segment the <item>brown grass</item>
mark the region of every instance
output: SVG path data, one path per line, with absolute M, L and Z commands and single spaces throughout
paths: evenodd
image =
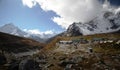
M 45 46 L 45 44 L 41 43 L 38 42 L 31 39 L 21 37 L 15 36 L 9 34 L 3 33 L 0 32 L 0 49 L 8 52 L 13 52 L 26 51 L 29 49 L 41 48 Z

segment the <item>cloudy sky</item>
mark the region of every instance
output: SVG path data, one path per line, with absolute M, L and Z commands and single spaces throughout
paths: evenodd
M 0 0 L 0 26 L 1 26 L 8 23 L 12 23 L 22 29 L 26 31 L 30 31 L 36 33 L 43 32 L 54 33 L 54 32 L 58 33 L 64 31 L 68 26 L 74 22 L 83 22 L 83 23 L 88 21 L 92 19 L 98 14 L 100 13 L 102 9 L 103 9 L 102 4 L 104 1 L 105 0 Z M 111 5 L 118 6 L 120 6 L 120 0 L 110 0 Z

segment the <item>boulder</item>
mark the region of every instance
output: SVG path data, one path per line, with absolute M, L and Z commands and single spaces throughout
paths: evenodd
M 19 65 L 19 61 L 12 60 L 12 61 L 8 67 L 8 70 L 20 70 L 18 69 Z
M 0 65 L 6 64 L 7 62 L 7 61 L 6 57 L 2 54 L 0 54 Z
M 41 70 L 39 66 L 39 62 L 38 64 L 35 60 L 29 59 L 24 59 L 26 60 L 22 60 L 19 65 L 19 70 Z

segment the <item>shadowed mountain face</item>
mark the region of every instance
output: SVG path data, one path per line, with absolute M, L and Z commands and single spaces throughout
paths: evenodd
M 0 32 L 0 48 L 2 51 L 11 52 L 17 53 L 20 52 L 24 52 L 37 49 L 42 49 L 45 45 L 42 43 L 40 43 L 31 39 L 24 38 L 15 36 Z

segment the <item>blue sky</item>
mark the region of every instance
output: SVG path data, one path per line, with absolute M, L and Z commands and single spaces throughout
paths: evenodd
M 61 31 L 65 30 L 63 29 L 58 25 L 51 20 L 52 16 L 57 16 L 55 13 L 50 11 L 48 12 L 43 11 L 39 6 L 40 5 L 37 5 L 33 8 L 28 8 L 27 6 L 23 6 L 23 5 L 21 0 L 0 0 L 0 25 L 3 25 L 7 23 L 12 23 L 22 29 L 39 29 L 41 31 L 53 30 L 56 31 Z
M 67 2 L 68 0 L 64 2 L 64 0 L 62 0 L 58 3 L 54 1 L 56 1 L 57 0 L 52 0 L 49 4 L 50 0 L 46 0 L 49 2 L 47 3 L 41 2 L 43 1 L 45 0 L 36 0 L 39 1 L 34 7 L 30 8 L 27 6 L 23 5 L 22 0 L 0 0 L 0 24 L 1 26 L 8 23 L 12 23 L 22 29 L 26 29 L 30 30 L 34 29 L 38 29 L 43 32 L 45 31 L 52 30 L 56 32 L 61 32 L 65 30 L 65 27 L 69 27 L 67 26 L 70 25 L 73 21 L 86 20 L 90 20 L 88 19 L 92 17 L 87 18 L 85 17 L 84 17 L 86 13 L 82 13 L 85 12 L 83 8 L 82 10 L 82 4 L 79 6 L 81 6 L 79 11 L 83 11 L 81 13 L 81 15 L 78 11 L 78 14 L 75 14 L 77 10 L 75 8 L 75 12 L 72 12 L 74 11 L 74 7 L 72 11 L 71 9 L 70 7 L 73 5 L 71 5 L 72 1 L 74 2 L 76 1 L 70 0 L 68 1 L 70 2 Z M 120 5 L 120 1 L 118 0 L 111 0 L 111 3 L 114 5 L 118 5 L 118 6 Z M 81 2 L 82 2 L 86 4 L 86 6 L 89 6 L 90 3 L 87 2 L 87 3 L 82 0 L 75 0 Z M 77 1 L 76 3 L 72 3 L 75 4 L 72 6 L 80 7 L 76 5 Z M 95 8 L 98 8 L 99 6 L 97 7 L 92 7 L 96 9 L 93 10 L 99 10 Z M 96 3 L 97 2 L 93 2 L 92 4 Z M 41 3 L 42 3 L 45 5 L 42 5 L 41 5 Z M 57 4 L 55 5 L 50 5 L 52 4 Z M 46 6 L 44 7 L 39 7 L 41 6 Z M 49 5 L 47 7 L 46 4 L 47 4 Z M 93 12 L 90 9 L 91 13 Z M 79 14 L 79 16 L 75 16 L 77 15 Z M 63 9 L 60 8 L 64 7 Z M 102 1 L 104 0 L 99 0 Z M 57 7 L 52 7 L 55 6 Z M 59 8 L 61 9 L 56 9 Z M 91 16 L 94 14 L 90 15 Z M 65 16 L 67 15 L 68 17 Z M 34 0 L 30 0 L 32 1 Z M 93 0 L 89 0 L 91 1 Z M 51 2 L 53 1 L 55 2 Z M 94 4 L 93 6 L 95 6 Z M 90 14 L 89 12 L 88 14 Z M 64 6 L 65 4 L 65 7 Z M 78 19 L 79 18 L 81 19 Z M 83 18 L 85 19 L 82 19 Z

